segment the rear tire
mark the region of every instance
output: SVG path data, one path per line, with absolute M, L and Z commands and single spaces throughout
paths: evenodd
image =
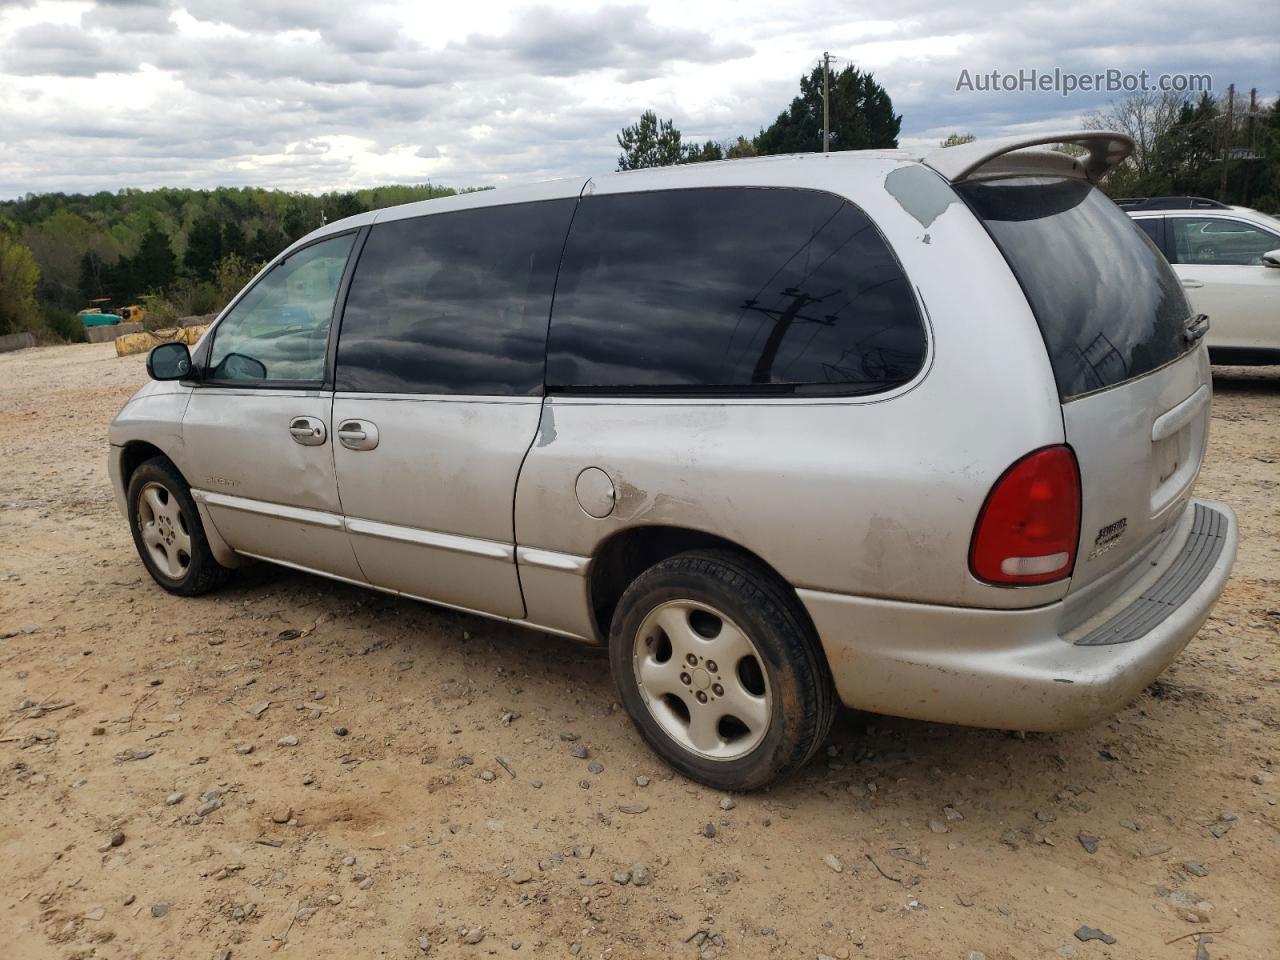
M 676 555 L 649 568 L 625 590 L 613 617 L 609 641 L 611 668 L 620 699 L 646 742 L 665 762 L 690 779 L 720 790 L 743 791 L 761 788 L 801 767 L 818 751 L 828 732 L 835 712 L 833 684 L 820 645 L 793 591 L 759 563 L 730 550 L 703 550 Z
M 127 495 L 130 525 L 136 549 L 152 578 L 167 591 L 180 596 L 196 596 L 215 590 L 225 583 L 231 571 L 218 563 L 210 550 L 197 507 L 191 495 L 189 486 L 171 461 L 164 457 L 155 457 L 141 464 L 131 476 Z

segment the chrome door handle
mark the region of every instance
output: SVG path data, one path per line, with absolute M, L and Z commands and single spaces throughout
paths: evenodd
M 379 434 L 377 426 L 371 422 L 360 420 L 346 420 L 341 423 L 337 430 L 337 437 L 344 447 L 352 450 L 361 451 L 374 449 L 379 443 Z
M 309 417 L 295 417 L 290 421 L 289 432 L 296 443 L 304 445 L 321 445 L 325 443 L 327 435 L 326 427 L 323 421 L 317 418 Z
M 1200 288 L 1205 285 L 1202 281 L 1191 279 L 1182 279 L 1182 285 L 1186 288 Z

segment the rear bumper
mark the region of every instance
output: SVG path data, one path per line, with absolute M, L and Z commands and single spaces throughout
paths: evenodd
M 1152 562 L 1152 573 L 1084 624 L 1065 631 L 1062 602 L 1027 610 L 978 609 L 898 602 L 803 590 L 798 591 L 822 640 L 840 698 L 847 706 L 898 716 L 983 727 L 1051 731 L 1084 726 L 1111 715 L 1131 701 L 1168 666 L 1203 624 L 1225 587 L 1236 553 L 1238 535 L 1235 514 L 1224 504 L 1193 500 L 1169 545 Z M 1221 544 L 1215 560 L 1198 565 L 1194 590 L 1177 589 L 1178 600 L 1151 629 L 1123 642 L 1097 643 L 1101 626 L 1131 621 L 1151 596 L 1166 596 L 1186 573 L 1186 556 L 1196 545 L 1192 527 L 1195 504 L 1210 511 Z

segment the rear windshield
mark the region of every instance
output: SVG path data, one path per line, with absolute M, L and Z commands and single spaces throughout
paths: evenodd
M 1191 347 L 1184 333 L 1191 312 L 1178 279 L 1150 239 L 1106 196 L 1084 180 L 1036 177 L 963 184 L 956 187 L 986 225 L 1019 280 L 1040 326 L 1062 401 L 1134 379 L 1180 356 Z

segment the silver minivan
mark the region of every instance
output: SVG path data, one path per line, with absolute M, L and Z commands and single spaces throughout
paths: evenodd
M 1191 496 L 1206 443 L 1212 393 L 1203 333 L 1164 257 L 1094 183 L 1133 148 L 1122 134 L 1090 132 L 967 144 L 924 155 L 887 151 L 733 160 L 488 191 L 371 212 L 322 227 L 281 253 L 223 312 L 196 346 L 161 345 L 148 358 L 149 382 L 111 424 L 110 475 L 143 562 L 162 588 L 184 596 L 207 592 L 249 557 L 607 646 L 619 696 L 646 742 L 681 774 L 721 789 L 756 789 L 806 762 L 823 742 L 838 702 L 863 710 L 984 727 L 1054 730 L 1088 724 L 1124 706 L 1167 666 L 1200 627 L 1222 590 L 1237 550 L 1232 510 Z M 1080 157 L 1034 147 L 1076 143 Z

